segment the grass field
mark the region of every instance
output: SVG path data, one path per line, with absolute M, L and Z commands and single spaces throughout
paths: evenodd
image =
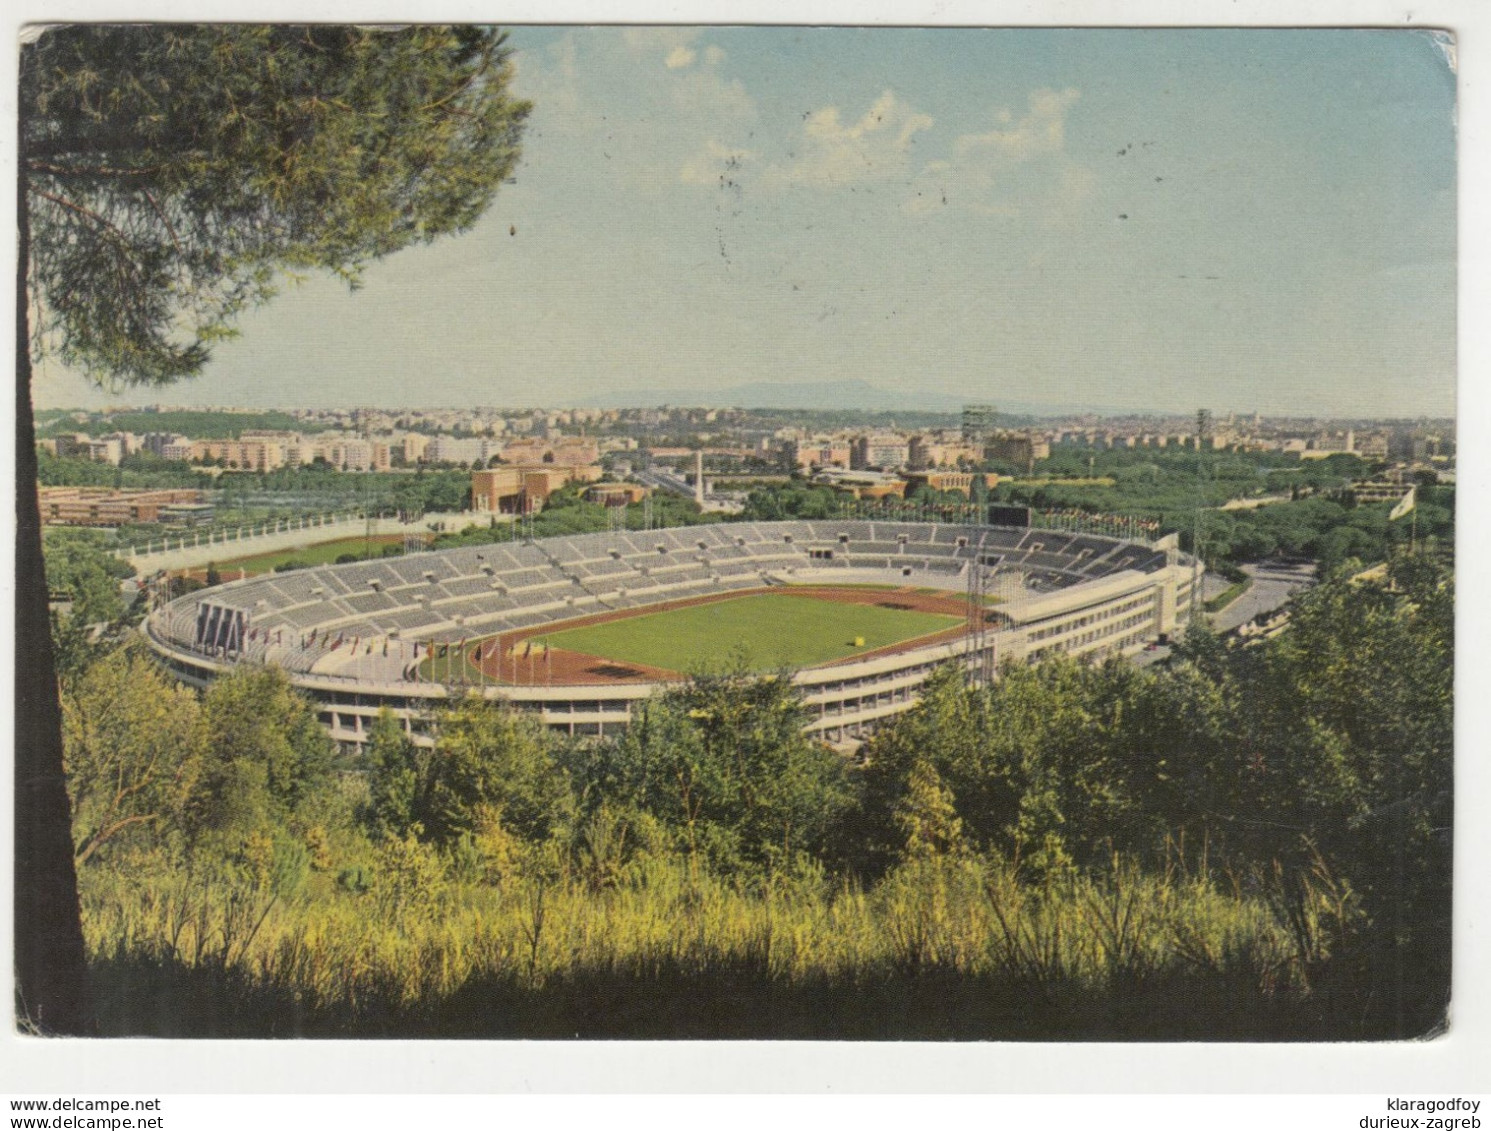
M 951 628 L 961 622 L 958 617 L 777 594 L 759 594 L 641 615 L 544 635 L 551 646 L 614 660 L 683 672 L 716 665 L 734 650 L 739 652 L 752 669 L 797 668 L 824 663 Z
M 216 563 L 220 570 L 242 570 L 251 575 L 268 572 L 287 562 L 298 561 L 310 566 L 334 563 L 342 555 L 353 554 L 362 557 L 367 549 L 369 540 L 362 536 L 352 536 L 321 543 L 223 560 Z M 371 557 L 381 557 L 386 546 L 403 544 L 403 535 L 374 535 L 371 539 Z

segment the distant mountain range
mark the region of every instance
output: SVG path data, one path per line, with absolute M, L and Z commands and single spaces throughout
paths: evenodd
M 910 385 L 889 390 L 860 379 L 814 382 L 754 382 L 712 390 L 688 389 L 641 389 L 623 390 L 590 399 L 589 404 L 603 408 L 623 408 L 663 406 L 803 410 L 917 411 L 935 413 L 960 413 L 964 404 L 992 399 L 1001 414 L 1026 415 L 1047 415 L 1078 410 L 1076 406 L 1051 405 L 989 397 L 957 396 L 930 391 Z M 1081 411 L 1103 411 L 1086 408 Z

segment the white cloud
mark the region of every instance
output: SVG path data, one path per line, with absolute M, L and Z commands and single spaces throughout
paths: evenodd
M 706 142 L 703 150 L 688 160 L 680 171 L 680 181 L 689 184 L 715 186 L 739 173 L 742 168 L 756 157 L 754 151 L 728 146 L 711 138 Z
M 768 184 L 834 187 L 861 182 L 883 180 L 905 175 L 916 135 L 933 127 L 932 117 L 912 110 L 891 91 L 886 90 L 860 119 L 848 125 L 843 123 L 838 106 L 828 106 L 807 115 L 788 162 L 771 167 L 764 176 Z
M 570 29 L 543 47 L 519 53 L 516 90 L 536 103 L 530 146 L 530 170 L 538 161 L 586 164 L 599 159 L 612 182 L 651 195 L 682 180 L 716 180 L 704 139 L 719 137 L 740 148 L 757 114 L 756 103 L 731 68 L 718 65 L 726 56 L 703 42 L 701 29 L 656 28 L 604 29 Z
M 660 58 L 664 67 L 669 70 L 687 70 L 702 60 L 706 66 L 716 67 L 727 59 L 727 52 L 716 44 L 700 42 L 705 28 L 635 27 L 622 30 L 622 40 L 631 55 L 645 59 L 649 57 Z
M 915 178 L 902 208 L 910 214 L 924 214 L 949 206 L 984 215 L 1012 216 L 1030 213 L 1045 215 L 1071 208 L 1091 194 L 1092 173 L 1069 157 L 1065 148 L 1067 115 L 1080 96 L 1076 89 L 1059 90 L 1039 89 L 1028 95 L 1026 112 L 1018 118 L 1008 109 L 998 109 L 992 115 L 997 127 L 985 132 L 962 134 L 953 140 L 948 157 L 927 163 Z
M 1009 110 L 1002 110 L 995 116 L 1001 125 L 1009 127 L 978 134 L 965 134 L 956 139 L 954 147 L 957 154 L 974 156 L 987 152 L 1007 161 L 1023 161 L 1039 155 L 1060 152 L 1064 146 L 1066 113 L 1080 96 L 1077 90 L 1070 88 L 1057 92 L 1045 88 L 1029 94 L 1027 115 L 1016 122 Z

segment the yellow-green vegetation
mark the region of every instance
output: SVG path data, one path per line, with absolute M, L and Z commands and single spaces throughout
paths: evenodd
M 754 670 L 813 666 L 940 631 L 960 623 L 957 617 L 782 594 L 767 593 L 639 615 L 545 635 L 544 639 L 555 647 L 675 671 L 691 671 L 717 663 L 721 654 L 734 648 Z
M 1422 1036 L 1443 1024 L 1449 981 L 1453 597 L 1449 576 L 1422 557 L 1396 560 L 1381 581 L 1354 579 L 1355 565 L 1293 599 L 1290 631 L 1258 648 L 1234 649 L 1201 631 L 1186 638 L 1169 668 L 1057 661 L 1004 671 L 993 687 L 970 686 L 956 667 L 935 672 L 914 709 L 877 732 L 854 763 L 804 735 L 804 705 L 791 683 L 740 669 L 698 675 L 646 704 L 623 736 L 582 744 L 548 734 L 534 717 L 466 699 L 438 717 L 433 747 L 416 747 L 391 713 L 380 717 L 359 755 L 338 754 L 306 704 L 273 669 L 232 672 L 201 697 L 175 688 L 129 645 L 63 678 L 76 851 L 99 1026 L 107 1034 L 545 1037 L 1338 1039 Z
M 471 850 L 459 864 L 416 840 L 389 840 L 373 852 L 367 890 L 347 891 L 314 876 L 297 888 L 228 887 L 165 868 L 124 877 L 89 872 L 82 895 L 96 975 L 108 992 L 104 1022 L 111 1031 L 139 1031 L 161 987 L 174 987 L 171 1012 L 146 1030 L 206 1035 L 223 1032 L 222 998 L 186 996 L 186 988 L 230 984 L 243 1012 L 231 1020 L 236 1030 L 277 1035 L 400 1034 L 463 1036 L 1036 1036 L 1135 1035 L 1215 1036 L 1263 1031 L 1260 1002 L 1297 996 L 1303 972 L 1295 946 L 1264 900 L 1224 893 L 1209 881 L 1146 876 L 1129 866 L 1031 888 L 1008 863 L 965 855 L 909 860 L 868 890 L 812 875 L 742 884 L 694 869 L 677 854 L 638 854 L 619 866 L 592 850 L 560 864 L 489 844 Z M 1243 1025 L 1209 1012 L 1189 1019 L 1163 992 L 1180 983 L 1211 1000 L 1252 999 Z M 898 1016 L 875 1016 L 885 999 L 906 999 Z M 626 841 L 634 831 L 619 823 L 609 834 Z M 1115 985 L 1154 986 L 1126 997 Z

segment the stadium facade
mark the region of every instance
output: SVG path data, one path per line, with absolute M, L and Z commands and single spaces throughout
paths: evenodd
M 525 668 L 513 652 L 511 680 L 471 674 L 467 648 L 482 640 L 491 649 L 582 617 L 786 586 L 879 586 L 940 590 L 966 599 L 967 630 L 795 672 L 811 717 L 808 730 L 833 744 L 852 744 L 885 719 L 909 709 L 933 669 L 951 661 L 985 673 L 1006 662 L 1027 662 L 1058 653 L 1090 657 L 1131 654 L 1176 631 L 1189 617 L 1199 575 L 1194 560 L 1178 551 L 1174 537 L 1151 543 L 1039 529 L 975 525 L 827 520 L 720 524 L 647 531 L 611 532 L 475 546 L 266 575 L 199 591 L 158 608 L 144 622 L 148 642 L 177 679 L 201 687 L 239 664 L 274 664 L 319 704 L 320 717 L 337 742 L 360 747 L 382 707 L 390 708 L 417 742 L 427 743 L 433 710 L 454 696 L 478 695 L 537 713 L 547 726 L 577 736 L 618 733 L 663 683 L 656 679 L 558 680 L 529 654 Z M 460 649 L 460 664 L 438 662 Z

